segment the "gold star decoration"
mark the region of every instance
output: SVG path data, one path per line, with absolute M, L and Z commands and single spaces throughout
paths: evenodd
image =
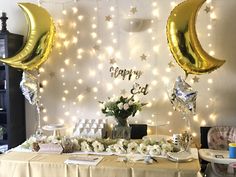
M 109 62 L 111 64 L 117 63 L 116 62 L 115 58 L 111 58 Z
M 131 7 L 130 10 L 130 12 L 134 14 L 137 13 L 137 8 L 135 7 Z
M 126 91 L 127 90 L 123 89 L 119 92 L 123 95 L 127 94 L 126 93 Z
M 111 21 L 112 17 L 109 15 L 107 16 L 105 16 L 105 21 Z
M 87 86 L 85 90 L 88 94 L 89 93 L 91 92 L 91 87 Z
M 175 66 L 174 62 L 172 61 L 171 60 L 168 64 L 169 68 L 171 68 Z
M 51 78 L 55 77 L 55 72 L 50 72 L 49 75 Z
M 148 57 L 144 54 L 143 53 L 140 57 L 142 61 L 146 60 L 147 58 Z
M 94 51 L 95 50 L 96 51 L 100 50 L 100 46 L 96 44 L 93 46 Z
M 198 83 L 200 78 L 196 76 L 195 75 L 192 79 L 194 83 Z
M 211 11 L 211 8 L 208 6 L 206 6 L 204 10 L 207 14 L 208 13 Z

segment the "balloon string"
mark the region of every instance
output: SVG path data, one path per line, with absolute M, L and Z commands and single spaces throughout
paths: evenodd
M 43 135 L 43 132 L 41 126 L 41 112 L 40 97 L 39 95 L 40 91 L 40 82 L 39 80 L 40 74 L 39 70 L 36 70 L 37 78 L 37 93 L 38 97 L 36 103 L 37 112 L 38 116 L 38 120 L 37 124 L 38 124 L 37 126 L 36 135 L 40 137 L 39 138 Z
M 183 80 L 186 80 L 188 76 L 188 74 L 185 70 L 185 79 Z
M 37 113 L 38 115 L 38 124 L 37 128 L 40 129 L 41 129 L 41 112 L 39 100 L 36 102 Z
M 40 83 L 39 79 L 40 75 L 39 70 L 36 71 L 37 75 L 37 92 L 38 98 L 36 103 L 38 115 L 38 128 L 41 128 L 41 116 L 40 103 L 39 92 L 40 94 L 39 88 L 40 90 Z
M 38 5 L 40 8 L 41 4 L 41 0 L 38 0 Z

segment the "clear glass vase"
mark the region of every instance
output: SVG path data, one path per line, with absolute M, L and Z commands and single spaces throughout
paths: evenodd
M 131 137 L 131 128 L 128 123 L 127 120 L 127 118 L 115 118 L 115 119 L 117 123 L 113 128 L 112 131 L 112 138 L 115 139 L 130 139 Z
M 115 126 L 120 127 L 129 127 L 129 125 L 127 119 L 128 118 L 115 118 L 115 119 L 117 123 L 117 125 Z

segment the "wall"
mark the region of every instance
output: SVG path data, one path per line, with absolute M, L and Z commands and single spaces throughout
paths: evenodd
M 173 2 L 156 0 L 141 1 L 111 0 L 83 0 L 77 1 L 42 1 L 41 5 L 47 9 L 54 18 L 57 28 L 57 39 L 53 51 L 48 60 L 42 67 L 40 79 L 44 87 L 41 94 L 44 111 L 42 115 L 42 123 L 45 124 L 62 122 L 66 124 L 69 133 L 77 120 L 83 118 L 104 118 L 100 111 L 99 101 L 104 101 L 107 97 L 120 94 L 125 90 L 127 95 L 135 82 L 143 86 L 149 84 L 148 95 L 137 95 L 143 101 L 149 103 L 147 107 L 135 117 L 129 118 L 129 122 L 144 123 L 149 123 L 152 133 L 156 133 L 156 124 L 158 133 L 171 134 L 185 130 L 187 124 L 181 113 L 174 111 L 167 95 L 171 90 L 178 74 L 184 78 L 184 71 L 174 62 L 174 67 L 169 68 L 168 64 L 174 60 L 168 48 L 165 32 L 166 21 L 171 10 Z M 201 7 L 196 24 L 200 42 L 208 53 L 214 50 L 214 57 L 227 60 L 222 67 L 211 73 L 198 76 L 200 82 L 192 83 L 193 74 L 188 77 L 187 81 L 194 89 L 198 91 L 196 116 L 188 118 L 191 123 L 191 132 L 199 138 L 199 126 L 226 125 L 236 125 L 235 116 L 236 108 L 234 103 L 236 99 L 235 81 L 234 77 L 236 73 L 235 69 L 236 63 L 235 36 L 236 26 L 233 20 L 236 16 L 236 1 L 232 0 L 225 1 L 221 0 L 216 0 L 211 3 L 214 7 L 214 11 L 216 15 L 216 20 L 210 20 L 210 14 L 204 11 L 206 4 Z M 7 12 L 9 17 L 8 24 L 9 31 L 16 33 L 27 34 L 27 26 L 23 14 L 14 0 L 2 4 L 2 10 Z M 141 70 L 143 74 L 139 79 L 123 80 L 119 78 L 115 79 L 111 77 L 109 69 L 113 65 L 123 69 Z M 150 29 L 130 34 L 131 27 L 124 23 L 124 19 L 130 16 L 136 18 L 144 18 L 153 19 Z M 26 101 L 27 137 L 33 133 L 36 125 L 37 114 L 35 108 Z M 130 11 L 130 6 L 136 7 L 138 11 L 134 15 Z M 111 22 L 104 20 L 107 15 L 113 15 Z M 114 123 L 113 118 L 108 118 L 110 125 Z M 146 61 L 141 58 L 142 54 L 147 56 Z M 111 58 L 115 59 L 116 64 L 111 64 Z M 207 29 L 208 24 L 212 24 L 212 29 Z M 135 28 L 140 30 L 144 26 Z M 154 9 L 159 10 L 153 14 Z M 182 1 L 175 1 L 176 4 Z

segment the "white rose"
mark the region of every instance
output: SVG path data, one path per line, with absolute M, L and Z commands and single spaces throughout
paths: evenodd
M 173 148 L 170 143 L 165 143 L 167 144 L 162 144 L 161 147 L 162 149 L 168 152 L 173 150 Z
M 105 149 L 103 144 L 97 141 L 95 141 L 92 143 L 93 149 L 94 147 L 94 152 L 103 152 L 104 150 Z
M 117 97 L 113 95 L 109 100 L 109 101 L 113 102 L 117 101 L 118 98 Z
M 113 152 L 111 153 L 115 152 L 115 150 L 114 145 L 110 145 L 106 148 L 106 152 Z
M 148 154 L 148 150 L 146 145 L 142 143 L 141 143 L 138 148 L 138 152 L 144 155 Z
M 130 105 L 133 105 L 134 102 L 131 100 L 127 103 Z
M 167 154 L 167 152 L 164 148 L 162 151 L 161 149 L 161 154 L 162 156 L 166 156 Z
M 84 140 L 81 144 L 81 151 L 86 152 L 92 152 L 92 150 L 88 143 L 85 141 Z
M 118 144 L 122 146 L 127 146 L 129 142 L 128 140 L 124 139 L 119 139 L 117 143 Z
M 148 146 L 148 150 L 150 155 L 153 156 L 160 155 L 161 153 L 161 147 L 158 145 L 154 145 L 152 146 Z
M 106 103 L 104 103 L 101 105 L 101 109 L 105 109 L 106 105 Z
M 28 141 L 31 145 L 33 143 L 38 141 L 37 140 L 36 138 L 32 136 L 32 137 L 29 138 Z
M 123 103 L 120 103 L 116 106 L 121 110 L 123 109 Z
M 136 142 L 132 142 L 128 144 L 127 153 L 136 153 L 137 152 L 138 144 Z
M 121 154 L 125 154 L 126 152 L 126 151 L 122 145 L 116 144 L 115 143 L 114 148 L 116 153 Z
M 128 110 L 129 108 L 129 104 L 125 103 L 124 106 L 124 110 Z

